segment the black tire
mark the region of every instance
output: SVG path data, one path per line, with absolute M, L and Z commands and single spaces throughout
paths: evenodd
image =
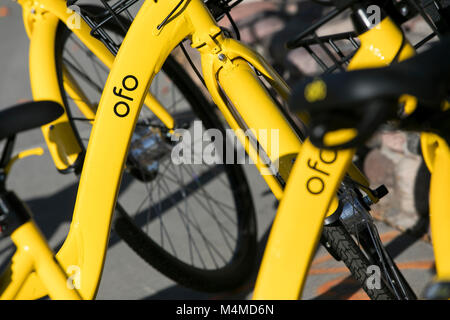
M 126 201 L 119 198 L 116 208 L 116 216 L 113 227 L 116 233 L 139 255 L 148 263 L 165 275 L 180 284 L 194 289 L 209 292 L 225 291 L 235 289 L 246 283 L 249 279 L 256 266 L 257 244 L 256 220 L 252 196 L 242 165 L 215 165 L 212 170 L 213 178 L 222 179 L 230 185 L 223 183 L 224 189 L 229 193 L 233 207 L 230 212 L 228 207 L 221 207 L 222 216 L 210 215 L 219 230 L 227 210 L 230 216 L 234 213 L 233 236 L 235 240 L 234 246 L 229 244 L 225 236 L 229 231 L 220 230 L 228 248 L 220 248 L 215 250 L 230 250 L 220 265 L 214 261 L 213 266 L 207 265 L 201 258 L 203 265 L 196 265 L 191 253 L 190 261 L 179 257 L 164 246 L 164 234 L 168 232 L 161 230 L 161 243 L 157 242 L 144 232 L 140 207 L 135 218 L 123 204 Z M 185 71 L 173 58 L 169 57 L 163 67 L 162 74 L 173 83 L 175 88 L 192 109 L 192 115 L 200 119 L 205 129 L 214 128 L 225 134 L 225 128 L 215 112 L 215 108 L 207 101 L 199 89 Z M 61 91 L 65 100 L 66 109 L 74 111 L 62 84 L 62 67 L 65 62 L 64 49 L 70 36 L 76 37 L 60 22 L 56 38 L 56 58 L 61 85 Z M 127 165 L 128 170 L 121 181 L 131 181 L 138 184 L 153 183 L 157 179 L 161 180 L 162 172 L 158 171 L 155 178 L 143 178 L 148 171 L 131 161 L 130 156 Z M 182 189 L 182 201 L 187 202 L 191 194 L 199 193 L 198 189 L 203 188 L 200 184 L 202 176 L 198 176 L 189 171 L 194 182 L 200 186 L 193 191 L 187 187 L 192 188 L 192 183 L 185 183 L 181 179 L 176 181 Z M 210 246 L 205 238 L 204 229 L 199 227 L 198 220 L 207 218 L 197 216 L 183 216 L 182 212 L 177 212 L 188 230 L 189 223 L 197 219 L 197 228 L 193 230 L 203 234 L 198 236 L 204 240 L 206 247 Z M 204 183 L 208 186 L 208 190 L 202 191 L 208 193 L 213 205 L 221 206 L 217 200 L 223 196 L 218 187 L 210 188 L 209 180 Z M 73 112 L 68 112 L 73 126 L 83 142 L 80 126 Z M 100 13 L 102 8 L 94 6 L 84 6 L 83 9 L 95 14 Z M 150 224 L 148 216 L 156 211 L 156 205 L 149 205 L 146 226 Z M 113 24 L 105 26 L 119 35 L 124 33 Z M 161 198 L 158 204 L 160 211 L 154 219 L 162 219 L 163 213 Z M 190 243 L 180 241 L 180 245 L 189 246 L 189 251 L 193 250 Z M 163 160 L 154 161 L 160 169 Z M 146 197 L 153 198 L 153 188 Z M 195 208 L 195 215 L 199 215 L 201 209 Z M 210 190 L 217 191 L 213 196 L 209 195 Z M 167 210 L 172 210 L 174 199 Z M 170 189 L 166 183 L 166 192 Z M 217 231 L 210 231 L 216 236 Z M 187 241 L 192 241 L 192 234 Z M 168 163 L 165 169 L 166 169 L 172 164 Z M 208 209 L 212 209 L 210 201 Z M 101 89 L 105 83 L 100 83 Z M 212 224 L 206 228 L 213 228 Z M 85 121 L 81 124 L 90 124 Z
M 324 226 L 322 236 L 324 245 L 334 253 L 346 266 L 350 271 L 353 277 L 372 300 L 396 300 L 395 296 L 382 280 L 379 289 L 369 289 L 367 285 L 367 281 L 370 275 L 367 272 L 368 268 L 372 265 L 351 236 L 340 222 L 336 222 L 331 225 Z

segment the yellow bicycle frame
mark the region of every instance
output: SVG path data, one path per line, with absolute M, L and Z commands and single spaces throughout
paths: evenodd
M 281 96 L 288 97 L 289 90 L 285 83 L 259 55 L 235 40 L 225 38 L 201 0 L 186 1 L 162 27 L 157 27 L 178 4 L 177 0 L 155 2 L 145 2 L 134 21 L 117 56 L 105 87 L 96 116 L 79 186 L 73 218 L 67 239 L 55 258 L 64 271 L 74 266 L 79 268 L 81 277 L 80 296 L 89 299 L 95 297 L 104 261 L 111 221 L 129 141 L 138 115 L 144 100 L 158 117 L 163 118 L 168 116 L 163 107 L 154 103 L 147 93 L 151 81 L 169 54 L 184 38 L 189 37 L 193 47 L 199 50 L 206 82 L 214 100 L 233 129 L 251 128 L 257 130 L 279 129 L 281 143 L 277 154 L 270 154 L 270 139 L 258 142 L 267 148 L 269 158 L 278 164 L 286 179 L 292 165 L 292 156 L 299 152 L 301 145 L 300 141 L 248 63 L 264 75 Z M 64 0 L 52 0 L 32 1 L 22 0 L 26 29 L 31 39 L 30 52 L 30 67 L 33 95 L 36 100 L 48 99 L 62 103 L 53 54 L 56 29 L 59 21 L 66 22 L 69 16 Z M 64 116 L 42 129 L 57 167 L 62 170 L 68 168 L 75 162 L 80 150 Z M 21 274 L 19 282 L 7 277 L 3 298 L 37 298 L 49 293 L 53 297 L 59 296 L 50 289 L 59 286 L 51 279 L 44 279 L 36 270 L 25 277 L 20 266 L 13 261 L 8 274 Z M 100 42 L 90 37 L 88 26 L 80 20 L 80 28 L 72 31 L 109 67 L 113 58 Z M 260 161 L 247 136 L 237 134 L 260 170 L 267 169 L 265 164 Z M 282 186 L 275 176 L 267 174 L 263 176 L 278 199 L 282 197 Z M 66 88 L 70 94 L 83 98 L 82 93 L 65 71 Z M 28 241 L 19 228 L 13 238 L 18 247 L 27 246 Z M 113 92 L 114 88 L 122 88 L 133 98 L 131 102 L 122 101 Z M 367 181 L 358 170 L 353 169 L 354 177 L 367 185 Z M 79 107 L 86 114 L 90 114 L 89 105 Z M 37 262 L 41 252 L 37 250 L 32 255 Z M 240 116 L 239 120 L 231 112 L 232 107 Z M 48 75 L 43 82 L 42 74 Z
M 255 96 L 261 95 L 261 110 L 266 110 L 266 115 L 272 115 L 272 123 L 255 116 L 243 118 L 248 127 L 253 129 L 282 128 L 281 138 L 287 141 L 276 155 L 269 155 L 275 162 L 282 156 L 298 153 L 300 142 L 289 126 L 276 105 L 260 83 L 254 71 L 240 61 L 247 60 L 257 67 L 283 96 L 288 96 L 287 86 L 257 54 L 235 41 L 225 38 L 201 0 L 187 1 L 161 29 L 157 27 L 179 2 L 173 0 L 155 3 L 149 1 L 145 2 L 134 21 L 123 43 L 105 87 L 96 116 L 79 186 L 73 218 L 67 239 L 55 258 L 64 271 L 74 266 L 78 267 L 81 275 L 80 296 L 89 299 L 95 297 L 104 261 L 111 220 L 129 142 L 142 104 L 148 100 L 148 89 L 152 79 L 159 70 L 170 52 L 186 37 L 191 37 L 193 47 L 197 47 L 201 53 L 206 81 L 215 101 L 233 128 L 239 128 L 227 107 L 223 94 L 219 89 L 216 77 L 222 76 L 221 90 L 230 95 L 230 102 L 238 91 L 234 91 L 236 75 L 244 77 L 237 82 L 242 83 L 241 100 L 235 104 L 240 114 L 254 106 L 243 92 L 254 92 Z M 59 20 L 65 22 L 68 18 L 64 0 L 44 0 L 39 2 L 22 2 L 25 12 L 32 12 L 24 17 L 31 40 L 30 53 L 30 65 L 33 94 L 36 100 L 47 99 L 62 103 L 52 53 L 56 28 Z M 67 118 L 62 118 L 43 130 L 52 153 L 58 157 L 55 162 L 58 168 L 66 168 L 73 163 L 78 151 L 74 139 L 68 135 Z M 53 298 L 59 295 L 51 291 L 57 280 L 44 279 L 35 271 L 29 275 L 19 277 L 20 284 L 13 278 L 7 278 L 4 298 L 37 298 L 49 293 Z M 72 30 L 98 56 L 104 61 L 112 58 L 99 41 L 90 41 L 89 29 L 81 20 L 81 28 Z M 281 186 L 274 176 L 266 175 L 266 179 L 276 195 L 281 197 Z M 127 103 L 112 93 L 115 88 L 120 88 L 128 93 L 133 101 Z M 27 246 L 28 241 L 19 228 L 14 237 L 17 247 Z M 65 77 L 69 84 L 67 88 L 70 94 L 82 96 L 76 85 L 70 84 L 70 76 L 65 72 Z M 23 274 L 23 270 L 13 260 L 9 274 Z M 50 76 L 44 81 L 38 81 L 38 76 L 44 74 L 44 65 L 50 65 Z M 150 106 L 160 119 L 165 115 L 163 110 Z M 256 155 L 251 146 L 243 141 L 249 154 Z M 39 257 L 41 252 L 37 249 L 32 256 Z M 90 112 L 88 108 L 81 107 L 85 114 Z M 262 145 L 270 145 L 270 141 L 263 141 Z M 226 58 L 217 58 L 220 53 Z M 290 162 L 281 165 L 290 166 Z M 248 137 L 240 135 L 243 140 Z
M 284 98 L 289 95 L 289 88 L 267 63 L 258 54 L 236 41 L 225 37 L 201 0 L 187 0 L 170 16 L 180 0 L 145 1 L 133 22 L 115 59 L 107 51 L 100 42 L 90 37 L 88 27 L 81 20 L 81 28 L 73 31 L 111 70 L 98 107 L 81 176 L 72 223 L 66 241 L 56 256 L 56 262 L 50 258 L 48 248 L 32 223 L 24 225 L 15 231 L 12 238 L 18 248 L 9 269 L 3 276 L 2 298 L 34 299 L 48 294 L 53 298 L 95 298 L 104 264 L 112 217 L 129 144 L 141 108 L 144 103 L 159 117 L 166 117 L 166 124 L 171 122 L 168 113 L 147 94 L 151 82 L 172 50 L 186 37 L 190 38 L 192 47 L 199 49 L 205 81 L 214 101 L 232 129 L 279 130 L 280 144 L 277 154 L 271 154 L 270 139 L 261 142 L 272 162 L 277 162 L 287 184 L 284 190 L 278 178 L 273 175 L 263 175 L 276 197 L 282 199 L 272 230 L 253 298 L 298 298 L 325 216 L 333 212 L 337 206 L 336 191 L 346 171 L 353 179 L 368 187 L 367 179 L 350 163 L 354 151 L 327 152 L 319 150 L 307 142 L 303 145 L 260 81 L 254 69 L 258 70 Z M 35 1 L 21 0 L 28 33 L 31 39 L 30 54 L 30 68 L 34 98 L 62 102 L 52 52 L 58 20 L 65 22 L 68 17 L 64 0 L 45 0 Z M 79 151 L 67 125 L 67 117 L 43 129 L 58 168 L 69 168 L 76 160 Z M 266 169 L 245 135 L 237 135 L 260 170 Z M 67 289 L 67 275 L 76 267 L 79 284 L 78 289 Z M 69 94 L 82 97 L 82 93 L 65 72 Z M 132 100 L 127 102 L 114 94 L 115 89 L 122 89 Z M 91 111 L 88 105 L 79 107 L 88 115 Z M 389 34 L 382 38 L 381 43 L 389 42 Z M 61 275 L 52 278 L 48 269 Z M 292 170 L 292 155 L 298 155 Z M 329 175 L 318 176 L 318 168 Z M 42 74 L 50 75 L 43 82 Z M 32 241 L 43 245 L 31 246 Z M 372 41 L 380 43 L 380 37 Z
M 339 151 L 326 157 L 307 141 L 303 146 L 298 159 L 295 163 L 274 223 L 270 235 L 254 292 L 253 299 L 296 299 L 300 297 L 305 282 L 305 278 L 318 241 L 329 201 L 336 192 L 344 172 L 351 162 L 354 150 Z M 432 173 L 430 192 L 430 205 L 431 225 L 436 263 L 437 281 L 450 281 L 450 232 L 450 204 L 447 200 L 450 178 L 450 151 L 445 141 L 433 134 L 422 133 L 422 147 L 425 160 Z M 402 41 L 403 34 L 389 18 L 385 18 L 375 27 L 360 35 L 361 46 L 351 61 L 348 70 L 388 65 L 400 49 L 399 61 L 408 58 L 415 54 L 414 49 L 407 41 Z M 416 101 L 414 97 L 404 96 L 405 112 L 409 114 L 414 111 Z M 337 132 L 330 135 L 345 141 L 353 137 L 349 132 L 341 133 Z M 316 183 L 316 189 L 311 188 L 312 180 Z
M 57 28 L 60 21 L 66 23 L 77 13 L 68 9 L 65 1 L 56 0 L 42 0 L 38 1 L 26 0 L 17 1 L 23 8 L 23 18 L 26 31 L 30 39 L 29 66 L 32 91 L 34 99 L 39 100 L 51 99 L 58 102 L 64 107 L 63 99 L 60 95 L 55 93 L 59 91 L 59 80 L 57 76 L 55 61 L 55 43 Z M 43 134 L 56 167 L 62 172 L 68 171 L 75 165 L 81 154 L 82 149 L 69 122 L 67 114 L 65 114 L 57 120 L 42 127 Z M 79 17 L 79 27 L 73 27 L 72 31 L 108 68 L 112 66 L 114 57 L 101 42 L 90 35 L 90 29 L 84 21 Z M 64 86 L 68 93 L 86 117 L 94 118 L 95 114 L 83 93 L 69 73 L 63 70 L 64 78 Z M 168 128 L 172 128 L 174 121 L 170 115 L 152 95 L 148 93 L 145 100 L 146 104 Z
M 421 133 L 421 144 L 423 156 L 428 168 L 431 172 L 430 191 L 430 225 L 433 242 L 433 248 L 435 257 L 436 275 L 436 281 L 450 281 L 450 259 L 449 255 L 450 249 L 450 202 L 448 202 L 450 177 L 450 150 L 448 145 L 443 139 L 432 133 Z
M 321 232 L 326 214 L 329 210 L 328 206 L 338 190 L 344 174 L 351 163 L 355 150 L 346 150 L 333 152 L 320 150 L 314 147 L 310 142 L 306 141 L 292 170 L 269 237 L 261 267 L 258 276 L 253 299 L 298 299 L 301 295 L 306 278 Z M 389 18 L 385 18 L 376 26 L 360 35 L 361 46 L 349 64 L 348 69 L 353 69 L 384 66 L 390 63 L 400 49 L 400 59 L 404 59 L 415 53 L 407 41 L 403 45 L 402 34 L 396 25 Z M 348 131 L 329 133 L 329 140 L 337 139 L 341 142 L 351 140 L 353 133 Z

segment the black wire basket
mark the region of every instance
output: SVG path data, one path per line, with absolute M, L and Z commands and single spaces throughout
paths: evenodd
M 142 2 L 141 0 L 99 0 L 105 9 L 104 12 L 95 14 L 86 10 L 79 10 L 82 17 L 91 28 L 91 35 L 103 42 L 108 49 L 114 54 L 117 54 L 122 40 L 114 40 L 106 27 L 109 23 L 114 23 L 121 27 L 125 34 L 126 33 L 130 24 L 123 21 L 131 22 Z M 210 11 L 214 18 L 218 21 L 226 15 L 231 19 L 229 13 L 231 9 L 244 0 L 204 0 L 205 4 Z M 180 0 L 168 17 L 161 22 L 162 26 L 168 19 L 186 0 Z M 78 0 L 71 0 L 68 4 L 73 4 Z
M 333 26 L 337 19 L 350 16 L 351 10 L 351 5 L 358 1 L 349 0 L 336 5 L 334 3 L 315 0 L 321 5 L 333 6 L 324 16 L 304 30 L 292 40 L 286 44 L 288 49 L 295 49 L 300 48 L 310 56 L 315 62 L 320 73 L 331 73 L 345 70 L 351 59 L 359 48 L 360 44 L 355 31 L 348 31 L 344 32 L 319 35 L 319 31 L 327 28 L 327 26 Z M 445 18 L 446 8 L 439 11 L 439 4 L 442 9 L 442 1 L 426 0 L 421 4 L 415 0 L 392 0 L 392 5 L 389 14 L 393 13 L 396 22 L 402 24 L 418 16 L 429 26 L 430 33 L 423 37 L 419 41 L 414 44 L 415 49 L 419 49 L 431 40 L 436 38 L 440 38 L 445 35 L 447 26 L 445 22 L 450 20 Z

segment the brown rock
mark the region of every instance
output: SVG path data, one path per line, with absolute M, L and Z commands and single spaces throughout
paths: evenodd
M 394 187 L 395 183 L 394 179 L 395 175 L 395 166 L 393 162 L 384 155 L 383 155 L 379 149 L 373 149 L 367 154 L 364 164 L 364 171 L 368 178 L 372 186 L 377 186 L 383 183 L 389 189 Z
M 388 148 L 393 151 L 400 153 L 405 153 L 406 149 L 406 145 L 407 141 L 406 134 L 402 132 L 383 132 L 381 136 L 383 146 Z

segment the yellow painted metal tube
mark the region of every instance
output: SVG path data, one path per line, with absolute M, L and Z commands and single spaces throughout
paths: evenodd
M 225 49 L 226 47 L 227 54 L 234 58 L 239 57 L 245 60 L 261 73 L 269 82 L 276 90 L 281 97 L 287 101 L 290 95 L 290 88 L 284 80 L 263 57 L 253 50 L 245 45 L 233 39 L 226 39 L 224 45 Z
M 23 1 L 18 1 L 23 7 L 23 16 L 25 28 L 31 40 L 30 49 L 30 76 L 34 99 L 40 99 L 43 95 L 49 100 L 58 101 L 63 107 L 63 103 L 57 84 L 54 54 L 54 44 L 57 24 L 59 20 L 65 23 L 72 20 L 75 13 L 67 10 L 66 1 L 62 0 L 41 0 L 34 3 Z M 80 146 L 68 121 L 66 113 L 56 121 L 41 128 L 55 164 L 59 170 L 64 171 L 74 164 L 81 150 Z M 95 55 L 101 61 L 109 68 L 111 68 L 115 58 L 101 42 L 90 35 L 90 27 L 79 17 L 79 27 L 71 29 L 76 35 Z M 75 100 L 76 104 L 85 116 L 93 119 L 92 112 L 92 106 L 88 104 L 87 100 L 83 92 L 76 84 L 73 78 L 69 77 L 66 70 L 64 86 L 70 96 Z M 145 104 L 168 128 L 173 128 L 174 120 L 167 111 L 155 97 L 147 92 Z
M 264 75 L 269 82 L 278 89 L 279 94 L 283 97 L 288 97 L 290 92 L 289 87 L 281 80 L 274 70 L 267 66 L 263 58 L 244 45 L 232 39 L 222 39 L 218 37 L 222 49 L 221 53 L 229 60 L 237 61 L 240 64 L 233 63 L 228 72 L 234 74 L 242 66 L 246 67 L 247 76 L 253 73 L 253 78 L 257 79 L 253 70 L 249 70 L 247 65 L 243 62 L 242 58 L 249 63 Z M 233 81 L 229 81 L 229 86 L 225 89 L 222 82 L 219 90 L 216 78 L 212 76 L 220 72 L 227 73 L 226 68 L 227 60 L 220 62 L 217 56 L 211 55 L 208 50 L 199 49 L 202 54 L 202 67 L 205 77 L 205 81 L 214 100 L 230 126 L 234 129 L 243 145 L 247 147 L 248 143 L 244 137 L 240 137 L 239 125 L 233 115 L 224 101 L 227 98 L 222 96 L 220 91 L 222 89 L 227 92 L 227 96 L 233 88 Z M 264 90 L 264 95 L 259 97 L 265 101 L 263 104 L 255 104 L 250 107 L 246 113 L 255 118 L 261 118 L 260 110 L 266 110 L 271 115 L 266 119 L 267 123 L 271 123 L 270 128 L 277 128 L 282 131 L 284 136 L 288 135 L 292 139 L 280 139 L 280 146 L 286 147 L 285 141 L 291 141 L 298 146 L 301 142 L 298 138 L 293 136 L 292 130 L 280 114 L 279 109 L 272 113 L 275 107 L 272 100 L 266 100 L 270 99 L 264 89 L 259 88 L 259 84 L 255 83 L 259 90 Z M 278 183 L 273 176 L 263 175 L 263 177 L 277 199 L 281 199 L 283 191 Z M 366 177 L 361 173 L 359 169 L 352 164 L 348 170 L 349 175 L 356 181 L 362 185 L 369 187 L 369 183 Z M 242 106 L 239 99 L 242 99 L 247 94 L 241 92 L 251 92 L 249 88 L 245 87 L 247 80 L 240 89 L 234 89 L 236 97 L 234 101 L 236 106 Z M 245 148 L 260 172 L 264 172 L 264 166 L 260 166 L 261 161 L 251 156 L 258 154 L 253 150 Z M 286 170 L 282 171 L 285 179 L 293 163 L 287 163 Z M 272 122 L 273 120 L 272 114 L 279 115 L 274 120 L 279 120 L 276 127 Z M 369 195 L 375 203 L 378 201 L 370 192 Z M 289 153 L 289 151 L 285 153 L 291 155 L 291 161 L 295 157 L 295 153 Z M 244 112 L 245 108 L 240 108 L 238 113 Z M 259 110 L 252 114 L 251 110 Z M 248 122 L 244 116 L 244 122 Z M 242 78 L 236 75 L 237 79 Z M 269 109 L 265 108 L 268 104 Z M 331 215 L 334 211 L 329 212 Z
M 25 158 L 33 155 L 40 156 L 44 154 L 44 150 L 40 147 L 36 147 L 38 148 L 34 148 L 22 151 L 12 157 L 7 165 L 4 169 L 5 173 L 8 174 L 16 161 L 20 159 L 24 159 Z
M 81 285 L 79 292 L 83 298 L 93 299 L 96 295 L 103 268 L 110 230 L 110 226 L 130 139 L 141 107 L 147 94 L 152 79 L 161 68 L 169 53 L 185 38 L 193 32 L 191 23 L 182 17 L 158 29 L 158 25 L 177 4 L 178 0 L 169 0 L 156 2 L 146 1 L 141 8 L 132 25 L 114 62 L 114 67 L 109 75 L 96 116 L 79 186 L 73 218 L 69 233 L 62 247 L 56 256 L 59 263 L 66 271 L 68 267 L 74 266 L 82 270 Z M 34 271 L 29 276 L 18 294 L 23 299 L 39 298 L 46 290 Z M 126 101 L 119 95 L 119 91 L 131 99 Z M 36 24 L 32 29 L 34 35 L 38 28 Z M 61 11 L 63 1 L 55 0 L 61 7 Z M 51 27 L 56 27 L 56 20 Z
M 28 255 L 33 264 L 34 269 L 39 277 L 45 285 L 48 291 L 49 296 L 53 299 L 75 300 L 80 299 L 80 297 L 75 289 L 70 289 L 67 283 L 67 277 L 64 271 L 58 264 L 54 258 L 54 256 L 45 239 L 33 221 L 28 221 L 12 233 L 11 238 L 21 254 Z
M 375 27 L 358 36 L 362 44 L 348 65 L 348 70 L 353 70 L 357 69 L 381 67 L 390 65 L 399 50 L 401 51 L 398 57 L 399 61 L 406 59 L 414 55 L 415 53 L 414 49 L 407 40 L 403 41 L 403 36 L 401 31 L 395 23 L 388 17 L 386 17 Z
M 2 275 L 0 279 L 1 286 L 0 289 L 1 294 L 0 299 L 5 300 L 11 300 L 16 299 L 19 292 L 21 288 L 34 268 L 33 262 L 29 255 L 25 252 L 21 250 L 17 250 L 14 254 L 12 258 L 9 266 L 5 272 Z
M 355 151 L 349 150 L 336 152 L 320 150 L 316 148 L 307 140 L 303 145 L 298 158 L 295 163 L 288 181 L 273 224 L 259 272 L 254 292 L 253 299 L 298 299 L 302 292 L 308 270 L 319 240 L 325 216 L 331 203 L 336 196 L 336 192 Z
M 220 85 L 247 126 L 258 137 L 258 141 L 265 150 L 272 162 L 277 163 L 282 177 L 286 180 L 293 163 L 293 159 L 299 151 L 301 147 L 301 142 L 287 122 L 278 107 L 273 101 L 269 94 L 262 85 L 256 75 L 247 62 L 241 59 L 237 59 L 230 63 L 230 67 L 224 67 L 219 73 L 218 78 Z M 267 132 L 266 136 L 259 134 L 261 132 Z M 277 137 L 273 142 L 271 137 Z M 272 132 L 278 133 L 272 136 Z
M 390 65 L 399 51 L 398 58 L 398 62 L 407 59 L 415 55 L 415 51 L 413 47 L 407 39 L 403 39 L 404 36 L 398 26 L 387 16 L 375 27 L 358 36 L 362 44 L 348 65 L 348 70 L 367 68 L 381 67 Z M 406 114 L 411 114 L 415 109 L 417 101 L 413 96 L 405 95 L 399 99 L 405 103 L 404 109 Z
M 434 170 L 434 162 L 436 155 L 436 149 L 438 148 L 439 144 L 438 136 L 434 134 L 430 133 L 428 133 L 422 132 L 420 140 L 421 144 L 421 148 L 424 161 L 428 169 L 432 174 Z
M 49 100 L 57 102 L 63 106 L 64 104 L 60 92 L 56 69 L 54 54 L 54 44 L 56 28 L 59 20 L 54 16 L 49 15 L 45 19 L 34 25 L 33 31 L 30 42 L 30 48 L 29 59 L 30 79 L 32 92 L 34 100 Z M 65 114 L 51 123 L 42 127 L 42 131 L 50 152 L 51 152 L 55 165 L 60 170 L 65 170 L 76 162 L 81 150 L 68 119 L 67 114 Z
M 93 128 L 80 181 L 72 224 L 67 238 L 57 256 L 64 268 L 73 265 L 78 266 L 82 272 L 80 293 L 84 299 L 91 299 L 95 297 L 102 272 L 109 236 L 111 219 L 114 209 L 128 147 L 139 112 L 153 77 L 158 72 L 167 56 L 180 41 L 186 37 L 191 30 L 183 19 L 170 23 L 157 33 L 156 27 L 175 6 L 178 1 L 170 0 L 156 2 L 150 1 L 144 2 L 123 42 L 110 73 L 102 95 Z M 132 100 L 122 98 L 116 94 L 120 91 Z
M 227 98 L 223 95 L 215 75 L 220 71 L 221 66 L 217 64 L 217 56 L 210 54 L 207 50 L 200 50 L 201 54 L 202 68 L 204 75 L 204 79 L 213 100 L 229 125 L 234 131 L 238 139 L 249 155 L 260 173 L 267 171 L 267 167 L 263 162 L 259 160 L 257 151 L 252 146 L 248 139 L 234 115 L 229 108 L 228 102 L 226 104 Z M 262 176 L 276 198 L 281 200 L 282 194 L 282 187 L 275 177 L 274 175 L 264 174 Z
M 157 99 L 154 95 L 147 93 L 145 97 L 144 104 L 148 109 L 152 111 L 163 124 L 169 129 L 173 129 L 175 125 L 175 121 L 171 114 L 167 111 L 164 107 Z
M 441 138 L 434 136 L 438 144 L 435 153 L 433 164 L 433 171 L 430 183 L 430 223 L 436 267 L 437 280 L 450 280 L 450 202 L 448 201 L 450 194 L 450 149 L 446 142 Z
M 79 39 L 109 68 L 112 66 L 114 60 L 114 56 L 103 44 L 103 43 L 90 35 L 91 30 L 84 20 L 79 15 L 77 21 L 80 25 L 76 26 L 71 25 L 68 23 L 73 23 L 75 12 L 68 10 L 66 0 L 40 0 L 36 1 L 18 0 L 18 1 L 23 7 L 24 22 L 27 32 L 30 37 L 34 34 L 35 28 L 40 25 L 43 20 L 49 19 L 62 21 L 64 24 L 68 25 L 72 32 L 76 34 Z M 52 57 L 55 55 L 52 52 Z M 49 36 L 53 36 L 50 33 Z

